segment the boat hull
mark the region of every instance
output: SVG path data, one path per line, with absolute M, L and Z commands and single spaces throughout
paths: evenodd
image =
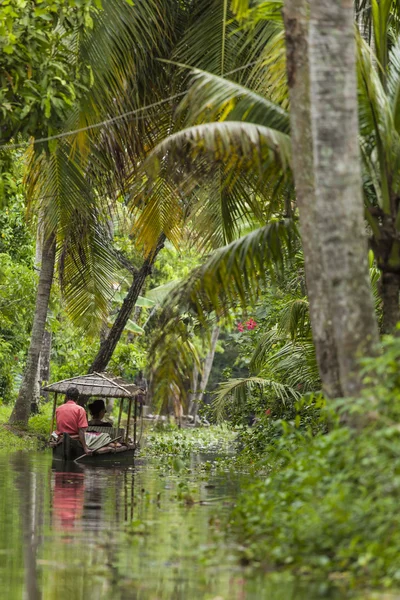
M 81 456 L 84 454 L 81 444 L 76 440 L 71 439 L 69 436 L 65 436 L 64 441 L 60 444 L 53 448 L 53 464 L 59 464 L 71 462 L 82 456 L 77 463 L 81 465 L 102 466 L 113 466 L 133 464 L 135 455 L 135 449 L 129 449 L 123 452 L 112 452 L 100 454 L 96 454 Z

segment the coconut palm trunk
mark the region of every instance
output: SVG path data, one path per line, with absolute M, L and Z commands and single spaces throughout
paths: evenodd
M 192 415 L 193 407 L 196 400 L 197 394 L 197 390 L 199 382 L 199 373 L 197 364 L 195 364 L 194 363 L 191 380 L 192 379 L 191 385 L 191 389 L 188 400 L 188 408 L 187 413 L 188 415 Z
M 31 338 L 24 375 L 17 399 L 9 421 L 12 424 L 17 424 L 26 425 L 29 417 L 35 389 L 43 338 L 44 334 L 54 270 L 56 247 L 55 237 L 51 234 L 43 243 L 42 261 L 37 291 L 36 303 Z
M 164 246 L 165 236 L 161 235 L 159 240 L 157 246 L 152 255 L 146 258 L 142 266 L 135 275 L 131 286 L 128 293 L 123 302 L 116 319 L 107 337 L 101 342 L 99 351 L 89 369 L 88 373 L 101 372 L 105 370 L 119 341 L 137 301 L 147 277 L 151 273 L 155 261 L 158 254 Z
M 328 278 L 321 261 L 322 249 L 318 228 L 318 214 L 316 203 L 313 156 L 313 146 L 311 120 L 308 33 L 309 19 L 308 0 L 285 0 L 283 15 L 284 19 L 287 56 L 287 69 L 291 109 L 291 133 L 293 152 L 293 169 L 296 188 L 296 198 L 299 211 L 301 233 L 305 264 L 305 270 L 313 337 L 320 376 L 325 394 L 329 397 L 338 397 L 342 395 L 339 372 L 339 367 L 332 322 Z
M 204 397 L 205 392 L 209 379 L 211 372 L 212 367 L 214 360 L 216 348 L 220 332 L 220 326 L 215 326 L 212 331 L 211 338 L 210 347 L 204 362 L 200 385 L 195 394 L 190 413 L 194 418 L 194 422 L 196 423 L 198 409 Z
M 309 51 L 310 69 L 311 110 L 317 207 L 319 215 L 318 230 L 322 247 L 322 264 L 328 279 L 333 328 L 339 365 L 341 388 L 344 395 L 352 396 L 360 391 L 361 379 L 357 359 L 364 354 L 371 354 L 378 339 L 377 325 L 370 286 L 363 204 L 358 128 L 356 65 L 353 0 L 311 0 Z
M 40 386 L 46 385 L 50 379 L 50 365 L 52 342 L 52 332 L 45 329 L 42 343 L 42 347 L 40 356 L 39 373 L 39 378 Z M 41 390 L 40 395 L 47 400 L 48 400 L 49 393 Z

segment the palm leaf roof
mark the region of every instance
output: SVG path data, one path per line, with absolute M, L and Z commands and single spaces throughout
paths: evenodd
M 121 377 L 117 377 L 107 373 L 92 373 L 92 374 L 77 376 L 48 385 L 42 389 L 50 392 L 65 393 L 71 387 L 77 388 L 81 396 L 92 396 L 118 398 L 126 398 L 133 397 L 143 392 L 143 390 L 132 383 L 124 381 Z

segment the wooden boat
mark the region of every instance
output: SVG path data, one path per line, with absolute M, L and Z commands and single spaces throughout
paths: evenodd
M 100 466 L 113 466 L 133 464 L 135 453 L 135 448 L 131 448 L 122 452 L 113 452 L 98 454 L 86 455 L 82 457 L 83 453 L 82 447 L 78 440 L 72 439 L 69 435 L 64 434 L 62 443 L 53 448 L 53 463 L 55 467 L 61 463 L 69 463 L 74 462 L 77 458 L 81 457 L 77 464 L 83 465 Z
M 81 457 L 77 464 L 86 465 L 112 466 L 133 464 L 137 442 L 138 396 L 143 396 L 146 391 L 136 386 L 110 374 L 100 373 L 94 373 L 89 375 L 79 376 L 51 384 L 43 388 L 46 391 L 54 393 L 53 409 L 50 436 L 54 428 L 58 394 L 66 392 L 69 387 L 77 388 L 82 400 L 92 397 L 114 398 L 120 401 L 117 428 L 89 427 L 87 431 L 107 432 L 113 440 L 118 437 L 128 443 L 131 420 L 133 420 L 133 448 L 120 452 L 110 452 L 83 456 L 82 447 L 78 440 L 73 439 L 65 433 L 62 442 L 53 448 L 53 462 L 58 465 L 72 462 Z M 120 428 L 123 405 L 125 398 L 128 402 L 126 431 Z M 132 404 L 135 410 L 132 416 Z

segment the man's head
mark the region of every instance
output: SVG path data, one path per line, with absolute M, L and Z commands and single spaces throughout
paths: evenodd
M 71 401 L 77 402 L 77 401 L 79 397 L 79 392 L 77 388 L 75 387 L 71 387 L 67 389 L 65 400 L 66 401 L 73 400 Z

